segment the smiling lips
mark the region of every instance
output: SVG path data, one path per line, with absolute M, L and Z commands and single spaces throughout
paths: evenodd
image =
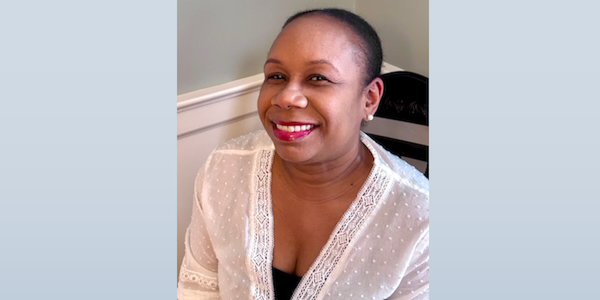
M 282 131 L 289 132 L 293 133 L 294 132 L 306 131 L 311 129 L 315 126 L 311 124 L 307 125 L 303 125 L 287 126 L 283 125 L 275 124 L 277 129 L 281 130 Z
M 302 138 L 310 134 L 315 127 L 315 125 L 306 123 L 292 122 L 277 122 L 281 124 L 273 123 L 273 130 L 275 137 L 281 140 L 286 141 L 294 141 L 298 139 Z

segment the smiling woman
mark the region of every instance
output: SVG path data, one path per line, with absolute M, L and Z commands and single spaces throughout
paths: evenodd
M 212 152 L 197 178 L 192 219 L 186 235 L 186 252 L 179 279 L 178 296 L 179 300 L 190 299 L 428 299 L 428 251 L 429 245 L 428 180 L 410 165 L 388 152 L 360 131 L 361 123 L 370 121 L 377 110 L 384 86 L 379 76 L 382 60 L 381 46 L 375 31 L 361 18 L 345 10 L 325 9 L 302 12 L 290 17 L 270 49 L 264 68 L 265 77 L 257 103 L 258 111 L 264 130 L 235 139 Z

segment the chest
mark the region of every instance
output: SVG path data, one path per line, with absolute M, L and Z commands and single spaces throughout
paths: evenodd
M 285 272 L 299 276 L 304 275 L 317 258 L 329 239 L 336 226 L 354 199 L 357 191 L 346 196 L 323 203 L 310 203 L 296 199 L 274 185 L 272 190 L 274 231 L 273 267 Z

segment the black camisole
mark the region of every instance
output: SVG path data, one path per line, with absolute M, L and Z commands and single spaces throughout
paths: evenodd
M 294 291 L 302 278 L 295 275 L 286 273 L 275 268 L 272 268 L 273 282 L 275 293 L 275 300 L 289 300 L 293 294 Z

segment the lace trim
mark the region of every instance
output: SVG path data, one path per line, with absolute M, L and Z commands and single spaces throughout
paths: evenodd
M 204 288 L 214 291 L 218 290 L 218 281 L 215 279 L 204 275 L 200 273 L 195 272 L 181 268 L 180 280 L 183 282 L 189 282 L 197 284 Z
M 393 179 L 379 164 L 375 163 L 372 171 L 361 190 L 358 196 L 338 223 L 325 247 L 301 281 L 291 299 L 316 299 L 326 281 L 349 245 L 353 242 L 354 238 L 379 205 L 381 199 L 386 193 Z M 271 267 L 273 243 L 273 229 L 271 205 L 271 195 L 270 190 L 272 159 L 274 152 L 270 150 L 262 150 L 258 157 L 256 176 L 256 196 L 251 198 L 250 220 L 251 224 L 250 243 L 250 257 L 248 264 L 251 271 L 252 284 L 251 288 L 253 299 L 273 299 L 273 292 L 271 273 Z
M 270 186 L 271 180 L 271 171 L 273 152 L 272 150 L 261 150 L 258 156 L 256 179 L 256 196 L 251 198 L 250 215 L 251 228 L 250 239 L 250 261 L 248 262 L 251 273 L 250 279 L 252 279 L 251 290 L 253 299 L 273 299 L 272 290 L 272 282 L 270 265 L 272 260 L 273 238 L 273 228 L 271 212 Z
M 362 229 L 364 223 L 368 220 L 379 205 L 381 199 L 384 195 L 390 184 L 392 178 L 377 164 L 374 164 L 373 170 L 362 189 L 357 199 L 342 217 L 324 249 L 304 277 L 293 295 L 292 299 L 316 299 L 326 281 L 341 258 L 345 251 L 352 242 L 357 233 Z

